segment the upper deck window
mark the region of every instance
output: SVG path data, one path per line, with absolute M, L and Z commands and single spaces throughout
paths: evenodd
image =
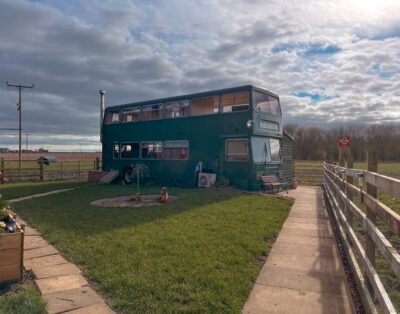
M 162 118 L 161 113 L 161 104 L 156 104 L 152 105 L 147 105 L 142 107 L 142 120 L 157 120 Z
M 120 116 L 121 114 L 121 122 L 125 123 L 128 122 L 135 122 L 140 120 L 140 107 L 132 107 L 134 108 L 130 108 L 122 110 Z
M 253 93 L 253 101 L 254 107 L 256 112 L 261 112 L 268 113 L 274 115 L 281 116 L 281 110 L 278 98 L 275 97 L 267 94 L 255 91 Z
M 241 92 L 229 94 L 224 94 L 222 97 L 222 112 L 229 112 L 244 111 L 248 110 L 249 106 L 249 94 L 246 90 L 246 92 Z
M 167 118 L 172 118 L 185 117 L 189 116 L 190 101 L 188 100 L 181 100 L 183 101 L 170 102 L 165 104 L 164 111 L 164 117 Z
M 119 112 L 117 111 L 108 111 L 106 114 L 106 124 L 112 124 L 119 123 Z
M 207 97 L 192 99 L 192 116 L 206 115 L 210 114 L 214 114 L 218 113 L 219 104 L 219 100 L 220 96 L 209 96 L 211 97 Z

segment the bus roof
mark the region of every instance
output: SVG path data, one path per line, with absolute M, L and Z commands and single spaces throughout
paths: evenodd
M 265 88 L 253 85 L 244 85 L 240 86 L 222 89 L 207 91 L 196 93 L 183 95 L 164 98 L 155 99 L 124 104 L 111 106 L 109 106 L 104 110 L 122 109 L 128 107 L 144 105 L 150 104 L 161 103 L 192 98 L 204 97 L 209 96 L 216 94 L 229 93 L 241 90 L 250 90 L 252 89 L 262 91 L 270 94 L 274 96 L 279 97 L 277 94 Z

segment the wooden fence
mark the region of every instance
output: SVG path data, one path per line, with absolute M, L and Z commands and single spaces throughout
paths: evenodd
M 88 180 L 88 170 L 97 170 L 101 169 L 101 160 L 97 158 L 91 161 L 87 160 L 82 161 L 80 160 L 57 161 L 53 163 L 46 164 L 43 160 L 25 160 L 21 162 L 21 169 L 18 169 L 18 162 L 14 161 L 4 160 L 3 157 L 0 161 L 0 170 L 2 174 L 3 181 L 0 183 L 14 182 L 37 181 L 43 181 L 65 179 L 84 180 Z
M 349 168 L 324 163 L 324 186 L 329 204 L 332 209 L 333 215 L 338 227 L 340 236 L 347 253 L 348 259 L 355 277 L 364 306 L 369 313 L 378 313 L 374 300 L 378 300 L 380 308 L 384 313 L 397 313 L 393 304 L 375 268 L 375 248 L 379 250 L 397 277 L 400 278 L 400 256 L 397 251 L 376 225 L 376 219 L 379 218 L 390 229 L 393 234 L 400 236 L 400 216 L 390 208 L 377 200 L 377 188 L 395 197 L 400 197 L 400 180 L 382 175 L 376 173 L 376 152 L 370 152 L 368 156 L 368 171 L 351 168 L 351 159 Z M 355 223 L 354 218 L 360 222 L 366 234 L 365 241 L 365 249 L 354 229 Z M 364 205 L 366 210 L 359 209 Z M 357 206 L 355 202 L 363 205 Z M 366 193 L 364 190 L 366 183 Z

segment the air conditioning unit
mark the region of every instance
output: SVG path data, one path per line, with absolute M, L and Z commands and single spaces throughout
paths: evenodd
M 216 174 L 210 173 L 199 173 L 198 182 L 198 187 L 207 187 L 209 188 L 215 185 L 216 179 Z

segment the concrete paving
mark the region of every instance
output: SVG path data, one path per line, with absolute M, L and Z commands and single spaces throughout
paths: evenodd
M 327 313 L 338 314 L 355 313 L 348 288 L 346 277 L 338 251 L 336 241 L 329 220 L 328 214 L 324 206 L 321 188 L 300 186 L 295 190 L 289 191 L 289 196 L 294 198 L 295 202 L 270 253 L 259 275 L 248 299 L 243 308 L 242 313 L 294 313 L 298 314 L 305 313 Z
M 68 188 L 66 189 L 54 190 L 49 192 L 37 194 L 27 196 L 9 200 L 7 200 L 7 202 L 12 203 L 18 202 L 34 198 L 42 197 L 50 195 L 55 194 L 61 193 L 73 190 L 76 188 Z
M 39 232 L 29 226 L 22 220 L 18 217 L 18 222 L 25 225 L 24 258 L 24 267 L 32 271 L 35 275 L 35 280 L 38 287 L 47 303 L 47 309 L 50 314 L 57 313 L 72 313 L 76 314 L 83 313 L 110 314 L 115 313 L 105 302 L 102 297 L 91 288 L 78 267 L 73 264 L 68 262 L 57 250 L 41 237 Z

